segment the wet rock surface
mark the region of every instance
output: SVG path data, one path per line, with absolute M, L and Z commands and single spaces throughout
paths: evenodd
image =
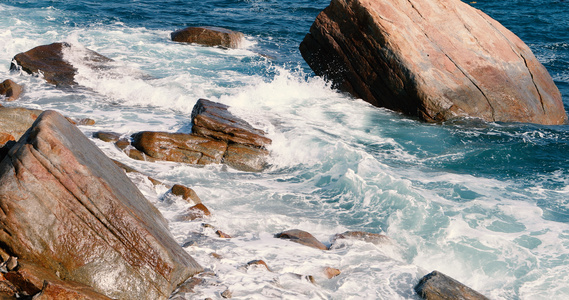
M 201 27 L 189 27 L 175 31 L 171 33 L 171 39 L 176 42 L 193 43 L 208 46 L 218 46 L 228 48 L 237 48 L 240 46 L 243 35 L 242 33 L 219 27 L 203 26 Z
M 0 83 L 0 95 L 4 95 L 6 97 L 5 101 L 13 101 L 17 99 L 21 94 L 23 90 L 22 86 L 9 79 L 8 79 Z
M 332 0 L 329 6 L 319 14 L 300 46 L 303 57 L 316 74 L 330 79 L 339 88 L 374 105 L 402 112 L 432 122 L 443 121 L 460 117 L 473 117 L 493 122 L 527 122 L 545 124 L 564 124 L 567 120 L 559 91 L 545 68 L 536 58 L 527 45 L 511 32 L 482 12 L 458 0 L 427 1 L 423 0 L 400 1 L 376 0 Z
M 32 127 L 9 152 L 0 165 L 0 191 L 1 221 L 0 243 L 8 247 L 7 252 L 21 259 L 35 263 L 55 274 L 64 281 L 74 281 L 91 287 L 97 292 L 112 298 L 129 299 L 166 299 L 177 286 L 193 274 L 201 271 L 201 267 L 174 241 L 160 212 L 146 200 L 126 175 L 73 125 L 56 112 L 46 111 L 39 117 Z
M 420 296 L 424 299 L 431 300 L 449 300 L 453 299 L 476 300 L 487 300 L 488 298 L 450 277 L 438 271 L 433 271 L 422 278 L 419 283 L 415 286 L 415 290 L 419 296 Z
M 285 239 L 307 246 L 315 248 L 322 250 L 329 250 L 326 246 L 309 233 L 308 232 L 296 229 L 292 229 L 279 233 L 275 235 L 276 238 Z

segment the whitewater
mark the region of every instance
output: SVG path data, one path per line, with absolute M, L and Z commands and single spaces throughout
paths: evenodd
M 25 92 L 19 100 L 2 105 L 55 110 L 73 118 L 93 118 L 95 126 L 78 126 L 106 155 L 168 184 L 179 183 L 193 188 L 213 215 L 200 221 L 178 221 L 178 217 L 190 204 L 168 195 L 166 185 L 154 186 L 144 175 L 129 175 L 142 192 L 168 218 L 171 232 L 180 245 L 206 269 L 204 280 L 187 299 L 217 298 L 228 288 L 236 299 L 419 299 L 412 289 L 422 276 L 437 269 L 493 299 L 569 299 L 569 126 L 488 123 L 473 119 L 436 124 L 428 124 L 370 104 L 337 91 L 325 80 L 313 74 L 301 57 L 297 47 L 317 15 L 330 1 L 286 0 L 144 1 L 113 0 L 98 4 L 91 1 L 4 0 L 0 2 L 0 80 L 11 79 L 24 86 Z M 191 132 L 190 111 L 200 97 L 230 105 L 231 112 L 266 132 L 272 142 L 268 169 L 260 173 L 241 172 L 223 165 L 193 166 L 169 162 L 152 163 L 132 160 L 112 144 L 91 137 L 95 131 L 113 131 L 126 136 L 141 130 Z M 564 1 L 479 1 L 470 3 L 504 24 L 523 39 L 549 71 L 562 94 L 567 111 L 569 91 L 569 8 Z M 42 78 L 8 70 L 13 56 L 38 46 L 62 41 L 78 46 L 78 50 L 64 54 L 78 69 L 76 80 L 80 86 L 61 89 L 46 83 Z M 245 33 L 245 38 L 240 49 L 220 49 L 170 42 L 170 32 L 189 26 L 220 26 Z M 310 232 L 328 246 L 335 235 L 352 229 L 388 235 L 389 243 L 377 245 L 360 241 L 344 241 L 326 252 L 275 238 L 274 234 L 294 228 Z M 114 59 L 114 69 L 94 71 L 80 62 L 82 46 Z M 245 267 L 248 261 L 263 259 L 272 270 Z M 325 267 L 339 268 L 341 275 L 326 279 L 322 271 Z M 232 239 L 220 239 L 204 222 L 231 235 Z M 313 275 L 314 284 L 306 276 Z

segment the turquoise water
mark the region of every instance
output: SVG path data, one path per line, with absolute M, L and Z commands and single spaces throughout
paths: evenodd
M 0 80 L 9 77 L 25 85 L 26 93 L 17 103 L 4 104 L 58 110 L 72 117 L 89 117 L 98 121 L 94 127 L 80 127 L 88 137 L 97 130 L 111 130 L 126 135 L 142 130 L 189 131 L 189 113 L 198 98 L 204 98 L 229 104 L 233 113 L 266 131 L 273 140 L 270 168 L 261 174 L 239 172 L 219 165 L 198 168 L 172 163 L 145 163 L 129 159 L 110 144 L 94 140 L 109 156 L 169 183 L 180 183 L 193 187 L 214 216 L 207 221 L 235 238 L 222 241 L 198 222 L 177 222 L 175 217 L 188 206 L 178 199 L 166 199 L 166 187 L 154 187 L 143 178 L 132 177 L 144 193 L 169 218 L 173 235 L 183 244 L 194 239 L 197 243 L 185 249 L 208 270 L 216 273 L 189 298 L 216 298 L 228 287 L 238 299 L 416 299 L 412 288 L 424 274 L 436 269 L 456 278 L 493 299 L 568 299 L 569 291 L 569 127 L 522 124 L 498 124 L 467 120 L 438 124 L 427 124 L 368 104 L 333 90 L 328 83 L 315 76 L 301 58 L 297 47 L 317 15 L 329 1 L 112 1 L 102 3 L 91 1 L 0 1 Z M 565 1 L 507 1 L 472 2 L 521 37 L 548 69 L 568 105 L 569 93 L 569 7 Z M 77 79 L 82 87 L 62 91 L 44 83 L 42 79 L 8 71 L 12 56 L 36 46 L 64 40 L 94 50 L 115 60 L 120 71 L 93 72 L 76 61 L 79 70 Z M 291 228 L 307 230 L 328 245 L 334 234 L 351 229 L 387 234 L 392 242 L 379 246 L 361 242 L 348 242 L 325 253 L 272 238 L 273 234 Z M 215 25 L 241 31 L 246 35 L 243 48 L 231 50 L 177 44 L 168 40 L 171 31 L 192 25 Z M 252 259 L 264 259 L 274 272 L 241 268 Z M 341 269 L 342 275 L 329 280 L 319 275 L 325 266 Z M 316 285 L 289 274 L 315 275 Z M 76 60 L 76 53 L 66 53 L 67 60 Z M 212 251 L 222 255 L 222 260 L 211 257 Z

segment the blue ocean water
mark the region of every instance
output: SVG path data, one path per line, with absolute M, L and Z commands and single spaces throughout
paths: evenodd
M 494 299 L 568 299 L 569 290 L 569 127 L 526 124 L 498 124 L 467 120 L 436 124 L 427 124 L 366 103 L 333 90 L 323 79 L 315 77 L 300 55 L 297 47 L 317 15 L 330 1 L 287 0 L 143 1 L 0 1 L 0 6 L 0 79 L 11 78 L 25 85 L 26 93 L 13 105 L 58 110 L 73 117 L 89 117 L 98 121 L 94 127 L 81 127 L 87 136 L 98 130 L 111 130 L 126 135 L 142 130 L 188 131 L 190 111 L 199 97 L 230 104 L 233 113 L 264 129 L 273 140 L 271 167 L 261 174 L 240 172 L 221 166 L 198 168 L 172 163 L 148 163 L 131 160 L 108 143 L 94 140 L 108 155 L 164 181 L 192 186 L 214 215 L 208 222 L 235 237 L 222 241 L 201 226 L 201 222 L 178 222 L 175 217 L 188 206 L 178 199 L 165 199 L 166 187 L 155 187 L 142 177 L 131 178 L 170 221 L 171 231 L 181 244 L 197 241 L 185 249 L 213 274 L 187 299 L 217 297 L 228 287 L 237 299 L 418 299 L 412 289 L 421 276 L 435 269 L 450 275 Z M 564 0 L 505 1 L 466 1 L 502 23 L 527 43 L 550 73 L 563 95 L 566 111 L 569 104 L 569 7 Z M 35 46 L 64 40 L 96 51 L 115 60 L 121 71 L 95 72 L 81 65 L 72 52 L 65 56 L 79 68 L 77 79 L 82 87 L 61 90 L 47 84 L 40 78 L 8 71 L 12 57 Z M 381 246 L 360 242 L 347 242 L 325 253 L 272 238 L 273 234 L 291 228 L 307 230 L 329 245 L 334 234 L 351 229 L 387 234 L 392 242 Z M 245 33 L 244 47 L 231 50 L 176 44 L 168 39 L 171 30 L 200 25 L 220 26 Z M 242 268 L 249 260 L 264 259 L 274 272 Z M 342 270 L 341 275 L 329 280 L 320 274 L 327 265 Z M 315 285 L 290 274 L 315 275 Z M 214 252 L 223 256 L 222 260 L 210 256 Z

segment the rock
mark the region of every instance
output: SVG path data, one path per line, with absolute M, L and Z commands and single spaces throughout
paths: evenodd
M 60 86 L 69 86 L 77 84 L 74 78 L 77 70 L 64 57 L 64 51 L 75 50 L 80 50 L 73 52 L 81 53 L 83 61 L 88 65 L 94 69 L 101 68 L 104 64 L 113 61 L 91 50 L 75 47 L 67 43 L 54 43 L 49 45 L 44 45 L 36 47 L 26 52 L 20 53 L 15 56 L 11 65 L 10 69 L 13 70 L 20 68 L 24 71 L 30 74 L 37 75 L 41 73 L 43 77 L 47 82 Z
M 296 229 L 294 229 L 275 234 L 275 238 L 288 239 L 294 242 L 299 243 L 311 247 L 323 250 L 328 250 L 328 248 L 308 232 Z
M 221 293 L 222 298 L 232 298 L 232 294 L 230 290 L 228 289 L 225 290 L 225 291 Z
M 184 29 L 178 30 L 171 33 L 171 39 L 177 42 L 194 43 L 206 46 L 219 46 L 227 48 L 238 48 L 240 45 L 244 35 L 242 33 L 218 27 L 213 27 L 205 26 L 203 27 L 188 27 Z
M 247 267 L 256 266 L 261 266 L 265 267 L 268 271 L 272 271 L 271 270 L 268 266 L 265 261 L 261 260 L 254 260 L 247 263 Z
M 564 124 L 567 119 L 560 93 L 544 66 L 539 63 L 529 48 L 514 34 L 482 12 L 459 0 L 428 1 L 424 0 L 397 1 L 379 0 L 332 0 L 329 6 L 319 14 L 300 46 L 301 54 L 317 75 L 325 76 L 341 89 L 374 105 L 402 112 L 431 122 L 442 121 L 460 117 L 473 117 L 492 122 L 527 122 L 545 124 Z
M 101 131 L 93 133 L 93 137 L 101 140 L 107 142 L 117 142 L 120 140 L 121 136 L 121 134 L 113 132 L 104 131 Z
M 37 118 L 42 112 L 41 110 L 36 110 L 17 107 L 0 107 L 0 132 L 4 134 L 4 139 L 9 139 L 11 135 L 15 139 L 13 140 L 18 140 L 29 128 L 34 122 Z
M 9 79 L 8 79 L 0 83 L 0 95 L 4 95 L 6 97 L 6 101 L 13 101 L 17 99 L 21 94 L 23 90 L 22 86 Z
M 249 172 L 261 172 L 266 168 L 267 164 L 266 160 L 270 153 L 267 150 L 244 145 L 236 144 L 230 144 L 227 149 L 224 155 L 223 160 L 224 163 L 238 170 Z
M 145 174 L 144 174 L 133 168 L 128 166 L 121 162 L 117 161 L 113 159 L 112 161 L 120 168 L 124 170 L 127 173 L 138 173 L 148 178 L 149 181 L 154 185 L 163 185 L 165 184 L 161 182 Z
M 453 299 L 476 300 L 487 300 L 488 298 L 457 281 L 437 271 L 434 271 L 423 277 L 415 287 L 417 294 L 424 299 L 433 300 L 449 300 Z
M 328 267 L 327 266 L 324 270 L 324 273 L 327 278 L 330 279 L 337 276 L 341 274 L 341 271 L 339 269 Z
M 193 204 L 197 204 L 202 203 L 201 199 L 198 196 L 193 189 L 184 186 L 179 184 L 172 185 L 171 192 L 173 195 L 180 196 L 185 200 Z
M 74 281 L 91 287 L 97 292 L 111 298 L 130 299 L 167 299 L 177 285 L 202 269 L 172 237 L 168 229 L 167 223 L 158 210 L 147 200 L 123 172 L 74 126 L 59 114 L 53 111 L 46 111 L 40 115 L 34 124 L 9 152 L 0 165 L 0 244 L 5 246 L 8 253 L 19 258 L 39 265 L 67 281 Z
M 264 136 L 265 132 L 255 128 L 245 121 L 231 114 L 228 110 L 228 106 L 223 104 L 210 101 L 206 99 L 199 99 L 193 108 L 191 116 L 192 122 L 192 133 L 229 142 L 258 147 L 262 147 L 271 144 L 271 140 Z
M 334 243 L 336 240 L 343 239 L 354 239 L 363 241 L 377 245 L 379 245 L 389 241 L 388 237 L 384 235 L 366 232 L 360 231 L 348 231 L 340 234 L 336 234 L 334 238 Z
M 202 218 L 206 216 L 210 216 L 211 214 L 207 208 L 203 203 L 199 203 L 191 207 L 181 216 L 177 218 L 180 221 L 191 221 Z
M 162 160 L 202 165 L 214 163 L 221 163 L 222 158 L 227 146 L 226 142 L 214 140 L 210 138 L 182 133 L 152 132 L 145 131 L 133 135 L 133 146 L 147 155 L 155 159 Z
M 220 230 L 216 230 L 215 234 L 216 233 L 220 238 L 228 238 L 226 239 L 232 238 L 231 236 L 225 233 Z

